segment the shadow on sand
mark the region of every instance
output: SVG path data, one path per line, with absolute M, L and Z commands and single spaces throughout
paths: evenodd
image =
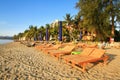
M 117 55 L 114 55 L 112 54 L 106 53 L 106 55 L 110 57 L 108 59 L 106 65 L 109 65 L 112 60 L 114 60 Z M 93 64 L 87 67 L 90 67 L 86 69 L 88 70 L 85 72 L 87 72 L 91 69 L 93 68 L 100 63 L 101 64 L 104 66 L 103 61 L 100 61 L 98 62 L 91 63 Z

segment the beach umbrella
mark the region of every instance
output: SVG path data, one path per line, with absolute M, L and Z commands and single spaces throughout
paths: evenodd
M 40 41 L 42 41 L 42 32 L 40 30 L 39 37 Z
M 62 21 L 59 21 L 59 37 L 58 35 L 59 41 L 62 41 Z
M 36 37 L 34 37 L 34 41 L 36 41 Z
M 48 28 L 46 28 L 46 41 L 48 41 L 49 40 L 48 35 Z
M 34 41 L 37 41 L 36 34 L 34 36 Z
M 80 41 L 82 38 L 82 32 L 80 30 Z

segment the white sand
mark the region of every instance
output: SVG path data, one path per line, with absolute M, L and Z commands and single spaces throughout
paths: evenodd
M 112 49 L 107 49 L 107 52 L 106 52 L 110 57 L 108 65 L 104 66 L 102 64 L 98 64 L 94 65 L 93 64 L 89 64 L 88 69 L 87 67 L 88 71 L 86 73 L 82 73 L 82 72 L 74 68 L 73 68 L 65 63 L 63 62 L 65 61 L 59 61 L 55 58 L 47 54 L 41 53 L 43 52 L 38 51 L 33 47 L 27 47 L 24 45 L 17 42 L 13 42 L 8 44 L 0 45 L 0 80 L 120 80 L 120 49 L 110 48 Z

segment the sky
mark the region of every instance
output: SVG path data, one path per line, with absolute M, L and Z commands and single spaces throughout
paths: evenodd
M 76 2 L 78 2 L 78 0 L 0 0 L 0 36 L 12 36 L 21 32 L 25 32 L 23 31 L 29 28 L 29 25 L 32 25 L 40 27 L 41 26 L 45 26 L 45 24 L 49 24 L 56 20 L 56 19 L 60 20 L 64 20 L 65 15 L 68 13 L 72 16 L 76 15 L 78 13 L 78 9 L 75 8 Z

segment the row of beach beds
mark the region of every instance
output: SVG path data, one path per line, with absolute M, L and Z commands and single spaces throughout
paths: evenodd
M 60 43 L 56 44 L 48 43 L 43 43 L 35 46 L 35 48 L 45 54 L 51 55 L 51 56 L 56 58 L 58 60 L 64 60 L 66 63 L 71 65 L 72 67 L 77 68 L 77 69 L 83 71 L 81 72 L 86 72 L 87 68 L 86 70 L 86 66 L 89 64 L 87 63 L 94 63 L 98 62 L 96 63 L 102 62 L 105 66 L 108 61 L 109 57 L 110 56 L 106 55 L 106 51 L 105 50 L 103 46 L 103 48 L 99 48 L 98 44 L 92 43 L 94 44 L 88 44 L 80 42 L 81 43 L 75 43 L 69 42 L 71 43 Z
M 102 48 L 101 49 L 114 47 L 115 48 L 120 49 L 120 42 L 111 42 L 113 43 L 106 42 L 108 43 L 102 42 L 103 43 L 99 42 L 80 42 L 78 43 L 79 47 L 85 48 L 86 47 L 90 47 L 88 46 L 93 47 L 94 47 L 94 46 L 98 48 Z M 56 42 L 46 41 L 48 42 L 44 41 L 20 41 L 20 43 L 26 45 L 28 47 L 33 47 L 38 45 L 42 43 L 42 44 L 46 44 L 50 43 L 51 45 L 51 43 L 56 44 Z M 74 44 L 77 44 L 73 42 L 72 42 Z M 91 46 L 91 44 L 92 44 L 92 45 Z M 70 43 L 71 43 L 71 42 L 70 42 Z

